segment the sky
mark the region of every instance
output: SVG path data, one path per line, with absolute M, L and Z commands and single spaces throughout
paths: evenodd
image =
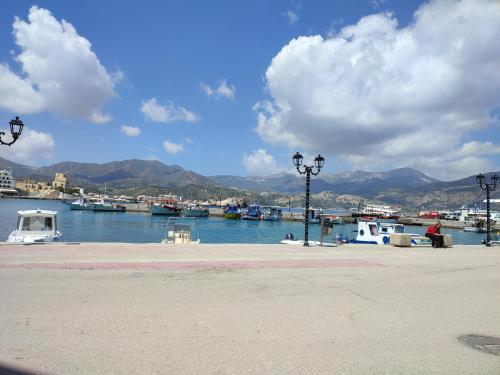
M 267 175 L 293 171 L 291 155 L 300 150 L 309 164 L 319 152 L 326 158 L 323 174 L 354 170 L 381 171 L 410 166 L 441 180 L 452 180 L 500 168 L 500 0 L 431 0 L 427 2 L 408 0 L 326 0 L 114 1 L 20 1 L 0 3 L 0 129 L 7 129 L 9 120 L 19 115 L 26 126 L 21 138 L 11 147 L 0 146 L 0 156 L 27 165 L 45 165 L 66 161 L 102 163 L 128 159 L 149 159 L 177 165 L 205 175 Z

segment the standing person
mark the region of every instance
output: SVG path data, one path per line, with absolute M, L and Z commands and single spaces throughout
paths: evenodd
M 443 247 L 444 243 L 443 236 L 440 231 L 442 226 L 440 222 L 438 220 L 437 223 L 433 225 L 430 225 L 427 229 L 425 236 L 431 239 L 433 249 L 434 248 L 439 247 Z

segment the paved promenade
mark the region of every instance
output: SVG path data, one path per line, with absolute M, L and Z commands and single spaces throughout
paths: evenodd
M 335 248 L 308 248 L 280 245 L 222 245 L 168 246 L 156 244 L 85 244 L 21 245 L 0 244 L 0 373 L 11 367 L 26 373 L 55 374 L 443 374 L 500 374 L 500 357 L 470 348 L 459 342 L 458 337 L 467 334 L 479 334 L 500 337 L 500 247 L 456 246 L 450 249 L 410 249 L 379 246 L 346 246 Z

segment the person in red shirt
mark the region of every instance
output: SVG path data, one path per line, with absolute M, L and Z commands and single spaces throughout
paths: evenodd
M 434 248 L 439 247 L 443 247 L 444 245 L 443 236 L 440 232 L 442 226 L 439 220 L 436 224 L 428 226 L 425 236 L 431 239 L 433 249 Z

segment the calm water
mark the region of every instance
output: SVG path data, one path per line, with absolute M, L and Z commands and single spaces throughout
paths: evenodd
M 58 211 L 58 220 L 59 230 L 63 233 L 62 240 L 68 242 L 120 242 L 141 243 L 154 242 L 159 243 L 165 236 L 166 224 L 169 217 L 159 216 L 153 216 L 147 213 L 123 213 L 80 211 L 73 211 L 66 205 L 59 201 L 30 200 L 14 199 L 0 199 L 0 241 L 5 241 L 11 231 L 15 229 L 17 218 L 17 211 L 27 209 L 48 209 Z M 235 220 L 226 220 L 222 218 L 211 217 L 207 218 L 197 219 L 200 236 L 202 243 L 277 243 L 284 238 L 286 233 L 293 233 L 296 238 L 303 239 L 303 224 L 295 222 L 270 222 Z M 465 233 L 459 230 L 445 229 L 442 233 L 453 234 L 455 244 L 479 244 L 485 234 Z M 311 225 L 310 230 L 310 239 L 319 241 L 319 225 Z M 342 232 L 354 238 L 356 225 L 344 225 Z M 425 233 L 425 227 L 413 226 L 406 226 L 405 231 L 411 233 Z M 337 234 L 339 229 L 337 225 L 335 229 Z

